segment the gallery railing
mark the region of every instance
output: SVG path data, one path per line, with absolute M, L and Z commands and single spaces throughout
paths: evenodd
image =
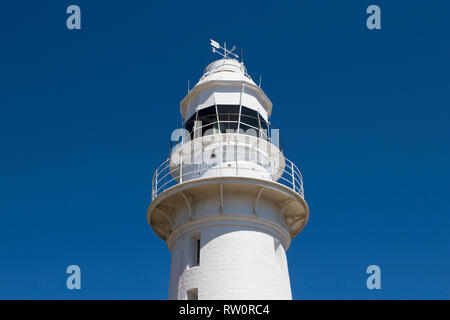
M 225 155 L 220 153 L 215 156 L 214 161 L 202 161 L 193 165 L 192 163 L 185 163 L 181 160 L 176 165 L 170 157 L 162 163 L 154 173 L 152 181 L 152 200 L 163 192 L 176 185 L 189 181 L 206 178 L 205 173 L 209 177 L 249 177 L 276 182 L 287 187 L 300 195 L 304 197 L 303 179 L 300 171 L 293 162 L 283 157 L 284 163 L 278 165 L 277 171 L 270 167 L 270 164 L 266 165 L 259 162 L 251 157 L 243 160 L 238 153 Z M 224 163 L 233 163 L 232 169 L 224 166 Z M 249 164 L 253 163 L 257 165 L 249 169 Z

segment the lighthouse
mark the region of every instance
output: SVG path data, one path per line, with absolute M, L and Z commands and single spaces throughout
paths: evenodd
M 285 157 L 278 130 L 273 127 L 269 121 L 273 108 L 272 103 L 261 88 L 249 75 L 243 63 L 235 53 L 235 46 L 230 50 L 211 39 L 212 50 L 220 55 L 220 59 L 210 63 L 197 83 L 180 102 L 180 110 L 183 120 L 183 126 L 173 132 L 169 156 L 155 172 L 152 181 L 152 199 L 146 216 L 152 229 L 167 245 L 172 254 L 168 298 L 181 300 L 216 299 L 292 299 L 286 252 L 293 238 L 301 232 L 308 220 L 309 210 L 305 200 L 302 175 L 296 165 Z

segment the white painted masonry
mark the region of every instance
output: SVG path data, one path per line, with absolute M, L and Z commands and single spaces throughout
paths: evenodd
M 176 242 L 172 251 L 171 281 L 169 291 L 169 299 L 186 299 L 186 291 L 197 287 L 200 299 L 292 299 L 286 257 L 284 249 L 272 235 L 261 230 L 237 224 L 212 227 L 208 227 L 200 230 L 201 240 L 201 248 L 200 265 L 191 267 L 192 260 L 193 246 L 190 235 L 186 235 Z

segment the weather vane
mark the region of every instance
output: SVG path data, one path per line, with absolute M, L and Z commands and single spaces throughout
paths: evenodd
M 236 48 L 236 46 L 233 46 L 231 50 L 227 50 L 225 41 L 223 47 L 217 42 L 211 39 L 210 38 L 211 43 L 210 44 L 212 47 L 212 51 L 215 53 L 217 53 L 226 59 L 230 55 L 237 59 L 239 58 L 239 56 L 233 52 Z M 218 51 L 218 50 L 222 50 L 223 51 Z

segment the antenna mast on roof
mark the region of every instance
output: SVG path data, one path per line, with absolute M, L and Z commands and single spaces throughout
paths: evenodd
M 220 55 L 224 58 L 226 59 L 230 57 L 227 57 L 230 55 L 234 57 L 234 59 L 238 59 L 240 57 L 236 54 L 232 52 L 236 49 L 236 46 L 232 46 L 234 47 L 230 50 L 227 50 L 226 48 L 226 44 L 225 42 L 223 47 L 217 42 L 211 39 L 210 40 L 210 44 L 212 47 L 212 51 Z

